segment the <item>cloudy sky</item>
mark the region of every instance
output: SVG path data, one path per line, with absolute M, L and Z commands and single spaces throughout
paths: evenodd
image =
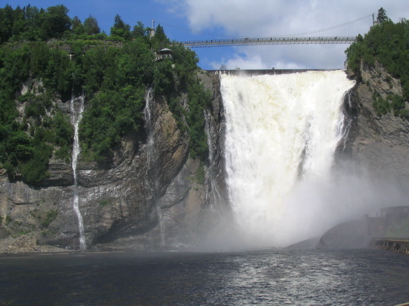
M 372 15 L 382 6 L 391 20 L 398 23 L 401 18 L 409 18 L 409 0 L 72 0 L 68 1 L 42 0 L 0 0 L 1 8 L 8 4 L 14 7 L 30 5 L 44 8 L 63 3 L 69 10 L 70 17 L 78 16 L 82 21 L 91 15 L 97 19 L 102 30 L 109 33 L 116 14 L 133 27 L 139 21 L 150 27 L 153 19 L 164 27 L 166 35 L 172 40 L 181 41 L 228 38 L 287 36 L 354 36 L 366 33 L 372 24 Z M 348 45 L 303 45 L 275 46 L 262 46 L 201 48 L 194 49 L 200 60 L 199 65 L 204 69 L 218 69 L 222 64 L 231 69 L 292 68 L 343 68 L 345 59 L 344 51 Z

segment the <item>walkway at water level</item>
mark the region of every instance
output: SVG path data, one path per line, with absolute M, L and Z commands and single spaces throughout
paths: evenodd
M 375 247 L 393 251 L 404 254 L 409 255 L 409 240 L 407 239 L 400 239 L 402 238 L 395 239 L 377 238 L 379 239 L 374 239 L 372 243 Z

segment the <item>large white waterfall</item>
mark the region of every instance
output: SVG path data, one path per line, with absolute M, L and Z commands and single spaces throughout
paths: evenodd
M 84 96 L 82 96 L 77 99 L 73 96 L 72 96 L 70 104 L 71 118 L 71 122 L 74 127 L 74 138 L 72 156 L 72 167 L 74 180 L 73 193 L 73 209 L 77 217 L 78 222 L 79 234 L 80 249 L 86 249 L 85 229 L 82 215 L 79 208 L 78 180 L 77 175 L 77 167 L 78 157 L 80 153 L 79 130 L 79 124 L 82 118 L 82 114 L 84 109 Z M 79 99 L 79 104 L 76 108 L 75 101 Z
M 251 242 L 257 241 L 265 245 L 282 245 L 299 240 L 307 230 L 308 222 L 315 222 L 311 212 L 316 208 L 310 207 L 308 196 L 296 191 L 301 189 L 310 190 L 301 184 L 308 184 L 314 189 L 329 178 L 335 150 L 342 136 L 344 119 L 341 108 L 345 93 L 355 84 L 348 79 L 343 71 L 310 72 L 278 75 L 244 76 L 221 75 L 221 87 L 226 119 L 226 139 L 225 146 L 227 178 L 230 200 L 237 225 Z

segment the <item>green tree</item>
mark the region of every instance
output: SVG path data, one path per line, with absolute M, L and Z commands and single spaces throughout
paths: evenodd
M 43 31 L 44 39 L 55 38 L 61 38 L 65 32 L 69 30 L 71 26 L 71 20 L 68 15 L 68 9 L 63 5 L 53 6 L 48 8 L 46 12 L 42 17 L 42 27 Z
M 85 33 L 89 35 L 98 34 L 100 33 L 100 29 L 96 18 L 90 15 L 86 20 L 85 18 L 84 25 Z
M 111 27 L 111 36 L 115 37 L 119 37 L 124 39 L 127 40 L 131 37 L 130 26 L 129 24 L 124 23 L 124 22 L 119 15 L 116 15 L 114 21 L 114 25 L 115 26 Z
M 4 8 L 0 10 L 0 43 L 2 43 L 8 41 L 12 36 L 13 30 L 14 16 L 14 12 L 11 6 L 7 4 Z
M 377 17 L 377 21 L 380 23 L 382 23 L 389 20 L 389 19 L 386 14 L 386 11 L 381 7 L 378 11 Z
M 135 38 L 142 38 L 147 36 L 147 30 L 144 26 L 142 22 L 138 21 L 137 23 L 138 24 L 134 26 L 132 33 L 132 37 Z
M 170 44 L 170 42 L 166 35 L 162 26 L 160 25 L 158 25 L 155 31 L 155 35 L 154 36 L 151 40 L 152 48 L 157 51 L 158 51 Z
M 26 27 L 25 17 L 25 13 L 23 8 L 22 10 L 18 5 L 14 11 L 14 14 L 12 32 L 13 37 L 18 38 L 20 37 L 20 34 L 24 32 Z
M 80 19 L 76 16 L 72 19 L 72 32 L 76 35 L 80 35 L 84 33 L 85 31 L 84 27 Z
M 40 12 L 37 7 L 28 5 L 25 9 L 25 15 L 26 29 L 24 33 L 22 33 L 22 39 L 24 39 L 32 41 L 38 40 L 40 37 L 40 29 L 41 23 L 40 16 Z

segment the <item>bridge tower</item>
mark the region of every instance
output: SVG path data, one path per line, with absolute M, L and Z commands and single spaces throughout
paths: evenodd
M 373 22 L 373 26 L 378 25 L 380 24 L 378 20 L 376 19 L 375 18 L 375 13 L 372 14 Z
M 155 37 L 155 20 L 152 20 L 152 26 L 150 32 L 150 37 L 151 39 L 154 35 Z

